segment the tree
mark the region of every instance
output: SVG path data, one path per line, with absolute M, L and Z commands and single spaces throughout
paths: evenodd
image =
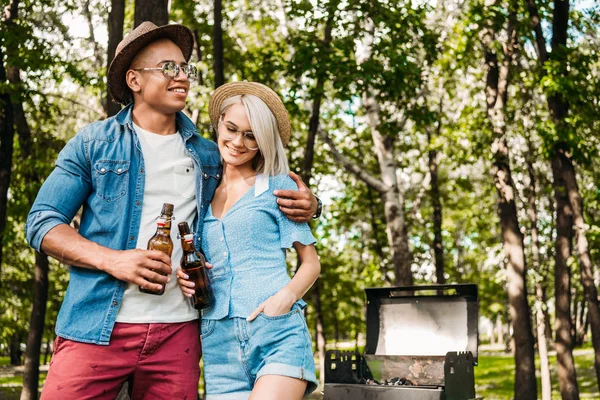
M 507 260 L 507 280 L 511 319 L 514 332 L 513 336 L 515 345 L 515 399 L 537 399 L 534 357 L 534 346 L 531 326 L 529 305 L 527 301 L 526 262 L 522 235 L 519 225 L 514 188 L 510 165 L 508 144 L 506 138 L 506 120 L 505 111 L 508 98 L 508 91 L 510 80 L 510 72 L 514 52 L 517 46 L 517 34 L 516 29 L 518 4 L 515 0 L 510 2 L 507 30 L 507 43 L 502 43 L 503 57 L 501 63 L 494 49 L 494 43 L 497 33 L 494 28 L 497 23 L 492 16 L 497 15 L 491 12 L 485 24 L 482 40 L 485 54 L 485 67 L 487 71 L 486 92 L 488 117 L 493 136 L 492 150 L 494 159 L 493 175 L 498 195 L 498 212 L 502 229 L 502 238 Z M 500 3 L 492 3 L 491 8 L 498 8 Z
M 11 7 L 6 10 L 2 24 L 5 28 L 1 30 L 0 39 L 0 105 L 1 109 L 0 116 L 0 274 L 2 271 L 2 256 L 4 245 L 4 232 L 6 227 L 8 192 L 11 179 L 12 161 L 13 157 L 14 129 L 14 118 L 10 87 L 7 83 L 7 76 L 4 61 L 5 56 L 2 49 L 6 47 L 6 41 L 9 39 L 6 34 L 10 31 L 6 27 L 10 25 L 14 14 L 13 3 L 11 3 Z
M 583 203 L 577 183 L 573 152 L 577 147 L 570 135 L 572 128 L 568 123 L 570 93 L 567 87 L 562 87 L 560 83 L 547 94 L 547 102 L 552 118 L 555 137 L 551 138 L 548 144 L 552 165 L 555 193 L 557 201 L 557 224 L 565 224 L 556 230 L 562 233 L 557 236 L 556 248 L 557 266 L 562 276 L 556 276 L 557 316 L 562 316 L 557 326 L 557 351 L 568 353 L 559 357 L 559 382 L 563 398 L 578 398 L 579 396 L 573 361 L 571 356 L 572 338 L 568 338 L 572 328 L 569 306 L 570 302 L 569 295 L 562 292 L 570 287 L 566 262 L 572 252 L 571 238 L 576 237 L 582 283 L 588 304 L 593 346 L 595 351 L 595 367 L 598 386 L 600 387 L 600 308 L 597 290 L 593 277 L 593 271 L 583 212 Z M 560 82 L 568 77 L 569 49 L 567 44 L 570 13 L 570 4 L 568 0 L 555 0 L 553 6 L 551 53 L 547 53 L 545 40 L 537 5 L 535 0 L 528 0 L 528 9 L 534 33 L 538 58 L 544 79 Z
M 213 32 L 213 54 L 214 62 L 213 66 L 214 76 L 214 88 L 216 89 L 225 83 L 224 70 L 223 40 L 222 19 L 222 0 L 214 0 L 214 4 L 213 13 L 214 17 Z
M 539 258 L 539 241 L 537 221 L 536 192 L 536 183 L 535 172 L 532 159 L 534 150 L 530 140 L 528 147 L 530 156 L 526 159 L 529 178 L 528 199 L 528 208 L 527 212 L 530 219 L 531 244 L 532 262 L 532 269 L 536 271 L 535 294 L 536 299 L 535 304 L 538 350 L 540 361 L 541 382 L 542 390 L 542 400 L 551 400 L 551 385 L 546 332 L 546 327 L 548 323 L 543 309 L 546 305 L 545 280 L 546 273 L 542 268 Z
M 111 0 L 111 9 L 108 18 L 108 45 L 106 70 L 108 76 L 108 68 L 115 55 L 118 44 L 123 38 L 124 17 L 125 11 L 125 0 Z M 108 117 L 116 115 L 119 111 L 121 107 L 118 103 L 114 101 L 110 92 L 106 89 L 105 104 L 105 110 Z
M 155 25 L 160 26 L 168 24 L 169 18 L 168 0 L 135 0 L 134 23 L 134 27 L 139 26 L 142 22 L 147 21 L 153 22 Z

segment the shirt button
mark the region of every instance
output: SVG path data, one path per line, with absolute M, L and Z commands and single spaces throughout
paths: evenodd
M 136 238 L 134 236 L 130 236 L 130 240 L 134 240 Z
M 136 203 L 136 206 L 140 206 L 141 202 L 140 204 L 140 201 L 136 201 L 135 205 Z
M 101 168 L 100 172 L 101 171 L 102 172 L 106 172 L 106 168 Z
M 116 170 L 118 171 L 116 172 L 121 173 L 122 171 L 122 169 L 120 168 Z
M 144 173 L 144 168 L 141 168 L 140 171 L 140 173 Z
M 114 306 L 117 306 L 118 304 L 117 300 L 116 302 L 115 300 L 113 303 Z
M 222 236 L 220 240 L 222 242 L 224 242 L 224 238 Z
M 228 254 L 228 252 L 226 251 L 222 253 L 224 254 L 222 255 L 227 256 Z

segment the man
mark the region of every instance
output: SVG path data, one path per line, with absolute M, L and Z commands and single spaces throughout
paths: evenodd
M 108 87 L 115 99 L 124 104 L 133 102 L 114 117 L 87 126 L 72 139 L 60 153 L 54 170 L 41 188 L 27 221 L 27 238 L 31 246 L 71 266 L 69 286 L 56 323 L 57 338 L 51 365 L 42 395 L 42 399 L 95 399 L 114 398 L 125 380 L 131 380 L 132 399 L 196 398 L 201 353 L 198 328 L 198 314 L 185 299 L 173 278 L 182 252 L 176 240 L 172 259 L 159 251 L 143 250 L 156 228 L 156 219 L 164 202 L 173 204 L 177 221 L 186 221 L 195 228 L 197 248 L 201 246 L 202 221 L 221 175 L 220 159 L 216 144 L 201 137 L 192 122 L 182 113 L 191 81 L 197 77 L 197 71 L 188 62 L 192 51 L 193 37 L 190 30 L 180 25 L 157 26 L 145 21 L 120 43 L 108 73 Z M 284 191 L 278 201 L 293 220 L 308 220 L 317 207 L 311 193 L 300 180 L 297 192 Z M 79 233 L 68 224 L 82 205 L 83 209 Z M 160 296 L 140 292 L 139 286 L 151 291 L 159 291 L 165 284 L 165 293 Z M 174 228 L 170 234 L 176 239 Z

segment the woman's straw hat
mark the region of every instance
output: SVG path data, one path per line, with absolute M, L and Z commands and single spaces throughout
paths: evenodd
M 240 95 L 253 95 L 261 99 L 269 108 L 274 115 L 276 119 L 281 140 L 284 147 L 288 144 L 291 134 L 291 125 L 289 115 L 280 97 L 270 88 L 262 84 L 254 82 L 231 82 L 223 85 L 216 89 L 212 95 L 209 104 L 209 111 L 211 122 L 216 128 L 220 117 L 220 111 L 223 101 L 229 98 Z
M 129 68 L 134 57 L 146 46 L 151 42 L 160 38 L 167 38 L 174 42 L 181 50 L 186 61 L 189 61 L 192 53 L 194 40 L 191 30 L 184 26 L 175 24 L 161 26 L 159 27 L 151 22 L 145 21 L 131 32 L 118 44 L 115 56 L 110 65 L 108 72 L 107 81 L 108 89 L 115 100 L 120 103 L 126 104 L 132 101 L 131 92 L 126 82 L 126 73 Z

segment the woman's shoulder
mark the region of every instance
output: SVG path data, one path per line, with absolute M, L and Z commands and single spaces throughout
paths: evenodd
M 272 190 L 298 190 L 298 187 L 295 181 L 287 174 L 281 174 L 279 175 L 275 175 L 269 177 L 270 186 Z

